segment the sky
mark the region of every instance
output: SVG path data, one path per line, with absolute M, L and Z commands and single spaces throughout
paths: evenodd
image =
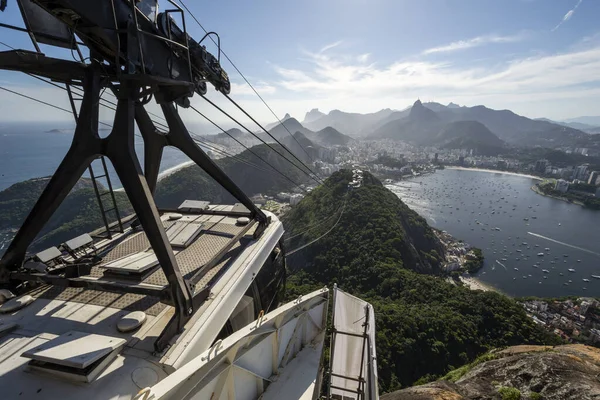
M 308 110 L 316 108 L 326 113 L 334 109 L 359 113 L 375 112 L 383 108 L 404 109 L 416 100 L 472 106 L 482 104 L 494 109 L 508 109 L 531 118 L 544 117 L 559 120 L 586 115 L 600 115 L 600 0 L 313 0 L 293 1 L 271 0 L 239 0 L 201 1 L 183 0 L 205 28 L 219 33 L 223 49 L 280 118 L 287 112 L 301 121 Z M 0 90 L 0 109 L 3 121 L 68 121 L 69 115 Z M 67 108 L 66 93 L 17 72 L 0 71 L 0 86 L 19 91 Z M 222 61 L 233 82 L 231 96 L 261 122 L 271 122 L 275 119 L 228 62 Z M 0 40 L 14 47 L 33 49 L 26 34 L 2 30 Z M 0 22 L 23 25 L 14 1 L 9 0 L 7 10 L 0 14 Z M 198 96 L 191 103 L 227 127 L 231 125 Z M 208 96 L 238 117 L 239 112 L 210 87 Z M 204 33 L 189 16 L 187 20 L 188 33 L 199 39 Z M 189 123 L 199 123 L 200 117 L 186 109 L 182 114 Z M 43 51 L 49 55 L 71 57 L 68 53 L 44 46 Z M 113 117 L 104 110 L 101 118 L 109 120 Z

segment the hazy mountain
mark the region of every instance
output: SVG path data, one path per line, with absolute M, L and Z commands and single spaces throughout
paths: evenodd
M 324 146 L 346 145 L 354 139 L 348 136 L 343 134 L 334 128 L 330 127 L 326 127 L 310 136 L 315 142 L 320 144 Z
M 231 128 L 233 129 L 226 130 L 227 134 L 222 132 L 215 135 L 211 136 L 209 140 L 213 140 L 214 142 L 215 138 L 217 141 L 222 140 L 227 140 L 232 138 L 230 137 L 233 137 L 237 139 L 239 139 L 245 136 L 249 136 L 250 137 L 251 135 L 236 128 Z
M 503 150 L 505 143 L 500 139 L 484 125 L 476 121 L 456 121 L 448 124 L 444 126 L 435 139 L 435 144 L 441 147 L 456 149 L 473 149 L 478 155 L 496 155 Z
M 294 189 L 294 185 L 257 157 L 257 155 L 296 183 L 303 183 L 308 180 L 307 176 L 264 144 L 260 144 L 238 154 L 234 157 L 225 157 L 214 161 L 249 197 L 260 193 L 272 195 L 282 191 L 288 191 Z M 158 182 L 155 196 L 156 202 L 160 207 L 172 208 L 179 206 L 185 199 L 197 199 L 200 193 L 202 198 L 214 204 L 229 204 L 236 202 L 234 198 L 205 172 L 199 166 L 193 165 L 181 169 L 167 176 Z M 284 155 L 286 151 L 278 144 L 270 145 Z M 257 169 L 251 165 L 259 166 L 262 170 Z
M 322 117 L 326 116 L 327 115 L 321 112 L 316 108 L 315 108 L 306 113 L 303 123 L 305 124 L 316 121 Z
M 400 111 L 395 111 L 390 114 L 386 117 L 382 119 L 375 124 L 370 128 L 372 133 L 378 129 L 382 126 L 392 121 L 398 120 L 404 118 L 408 116 L 412 107 L 412 106 Z
M 309 135 L 313 132 L 306 128 L 295 119 L 290 117 L 284 121 L 283 120 L 281 124 L 277 124 L 272 128 L 269 131 L 270 134 L 277 139 L 280 140 L 286 137 L 290 137 L 290 133 L 301 132 L 306 135 Z M 273 140 L 269 138 L 269 140 Z
M 450 102 L 447 106 L 447 108 L 452 108 L 452 109 L 456 108 L 460 108 L 461 106 L 452 102 Z
M 590 125 L 596 127 L 600 126 L 600 116 L 583 116 L 579 117 L 573 118 L 563 120 L 562 122 L 572 123 L 573 122 L 582 123 L 588 125 Z
M 376 130 L 372 135 L 373 138 L 388 138 L 410 142 L 417 144 L 430 144 L 444 124 L 436 113 L 422 104 L 418 99 L 413 105 L 406 117 L 388 122 Z
M 315 131 L 323 129 L 329 126 L 334 128 L 341 132 L 351 136 L 362 136 L 370 134 L 372 126 L 392 113 L 393 111 L 389 109 L 385 109 L 374 113 L 363 114 L 353 113 L 348 113 L 338 110 L 334 110 L 323 116 L 313 121 L 304 121 L 305 126 Z
M 440 131 L 435 139 L 437 142 L 444 143 L 458 139 L 498 146 L 503 146 L 504 142 L 500 139 L 484 125 L 482 123 L 475 121 L 456 121 L 448 124 Z
M 439 103 L 433 102 L 427 102 L 422 104 L 429 109 L 436 112 L 447 109 L 447 106 L 443 105 Z
M 289 136 L 284 137 L 280 142 L 285 146 L 297 157 L 304 162 L 309 162 L 314 160 L 318 158 L 319 148 L 322 147 L 316 144 L 305 136 L 302 132 L 298 131 L 293 134 L 293 137 Z
M 432 145 L 449 148 L 461 148 L 474 149 L 477 153 L 486 155 L 497 154 L 505 146 L 504 142 L 500 139 L 483 124 L 476 121 L 457 121 L 446 123 L 439 115 L 442 111 L 437 113 L 417 100 L 411 108 L 407 116 L 403 118 L 389 122 L 374 132 L 373 137 L 397 139 L 420 145 Z M 440 110 L 448 109 L 443 106 Z
M 573 122 L 557 121 L 546 118 L 536 118 L 535 121 L 542 121 L 560 125 L 583 131 L 587 133 L 598 131 L 600 127 L 583 123 L 577 122 Z
M 281 123 L 278 121 L 271 123 L 266 125 L 265 127 L 268 131 Z M 293 117 L 288 113 L 286 113 L 284 117 L 281 120 L 281 122 L 283 122 Z
M 585 140 L 588 135 L 579 130 L 563 126 L 550 122 L 530 119 L 516 114 L 509 110 L 494 110 L 481 105 L 473 107 L 463 107 L 452 109 L 447 109 L 439 112 L 438 116 L 445 121 L 450 122 L 465 120 L 477 121 L 483 124 L 501 139 L 509 143 L 520 145 L 541 145 L 549 147 L 555 147 L 563 145 L 571 145 L 579 140 Z

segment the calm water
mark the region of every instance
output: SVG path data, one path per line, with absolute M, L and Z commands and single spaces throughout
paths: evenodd
M 481 280 L 512 296 L 540 296 L 549 297 L 573 295 L 600 296 L 600 279 L 594 279 L 590 275 L 600 275 L 600 212 L 588 210 L 576 205 L 538 195 L 529 189 L 535 182 L 532 178 L 496 173 L 445 169 L 433 174 L 387 186 L 410 207 L 424 217 L 432 226 L 449 232 L 454 236 L 482 249 L 486 259 L 484 266 L 477 276 Z
M 0 124 L 0 191 L 14 184 L 28 179 L 52 175 L 69 148 L 72 139 L 73 125 L 57 123 L 46 124 Z M 189 160 L 180 151 L 173 148 L 166 148 L 162 159 L 161 172 Z M 140 138 L 136 136 L 136 150 L 143 166 L 143 144 Z M 115 187 L 122 187 L 111 166 L 109 173 Z M 52 129 L 65 129 L 61 133 L 53 132 L 47 132 Z

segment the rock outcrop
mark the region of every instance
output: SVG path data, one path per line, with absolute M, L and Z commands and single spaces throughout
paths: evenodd
M 572 399 L 582 400 L 600 399 L 600 349 L 582 345 L 563 345 L 558 347 L 542 346 L 516 346 L 492 353 L 494 359 L 476 365 L 462 376 L 455 383 L 443 380 L 382 395 L 381 400 L 451 400 L 474 399 L 525 399 L 563 400 Z

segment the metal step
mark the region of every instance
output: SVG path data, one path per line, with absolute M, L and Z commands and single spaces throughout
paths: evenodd
M 100 176 L 94 173 L 93 163 L 90 163 L 88 168 L 94 189 L 105 228 L 106 236 L 110 239 L 112 239 L 112 233 L 123 232 L 123 226 L 117 204 L 109 174 L 107 169 L 106 162 L 103 156 L 99 157 L 101 164 L 102 171 Z M 108 188 L 104 193 L 100 193 L 99 186 L 97 180 L 105 177 Z M 115 211 L 116 220 L 117 224 L 111 227 L 108 213 Z M 103 200 L 107 194 L 111 194 L 108 201 L 112 204 L 106 209 Z

